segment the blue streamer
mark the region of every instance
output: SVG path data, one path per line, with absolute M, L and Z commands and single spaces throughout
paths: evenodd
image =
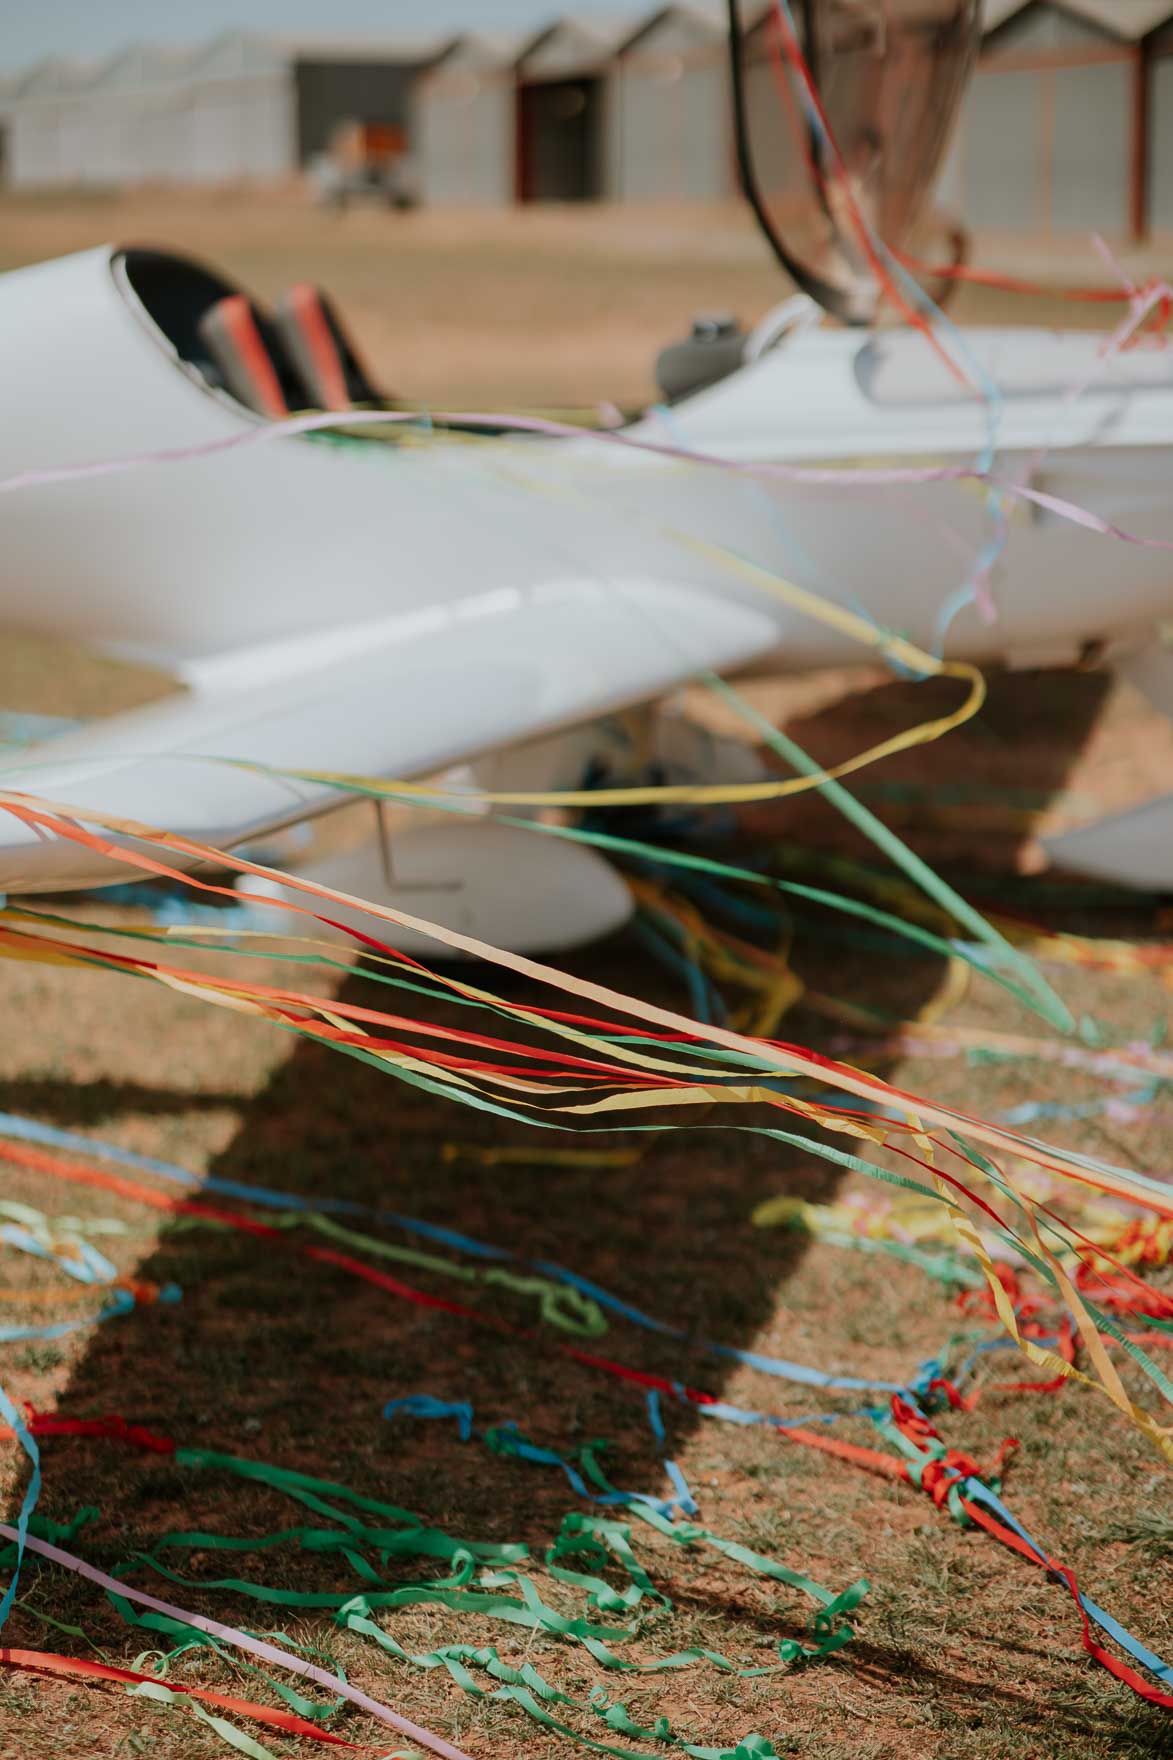
M 642 916 L 636 919 L 635 931 L 638 938 L 660 963 L 681 977 L 688 987 L 693 1014 L 701 1024 L 724 1024 L 727 1020 L 727 1013 L 718 995 L 709 983 L 698 965 L 676 946 L 654 925 Z
M 651 1495 L 621 1490 L 607 1492 L 593 1491 L 573 1463 L 555 1451 L 529 1442 L 513 1419 L 481 1432 L 473 1429 L 474 1409 L 469 1401 L 449 1402 L 427 1394 L 413 1394 L 391 1399 L 383 1407 L 383 1416 L 390 1421 L 404 1415 L 430 1421 L 456 1418 L 462 1442 L 474 1436 L 497 1451 L 533 1464 L 556 1468 L 564 1474 L 576 1495 L 589 1502 L 608 1507 L 621 1507 L 638 1504 L 651 1508 L 670 1521 L 679 1513 L 691 1516 L 699 1511 L 682 1471 L 674 1461 L 664 1459 L 663 1466 L 676 1494 L 673 1499 L 662 1499 Z M 648 1414 L 660 1449 L 666 1448 L 666 1437 L 657 1394 L 648 1395 Z
M 426 1394 L 414 1394 L 400 1397 L 387 1402 L 383 1409 L 383 1417 L 389 1421 L 401 1414 L 428 1420 L 456 1419 L 460 1441 L 468 1441 L 472 1435 L 473 1408 L 469 1402 L 447 1402 Z
M 676 1493 L 675 1506 L 685 1516 L 696 1516 L 700 1511 L 677 1461 L 667 1457 L 667 1440 L 661 1409 L 659 1392 L 653 1389 L 647 1392 L 647 1410 L 653 1434 L 663 1454 L 662 1465 Z
M 134 1294 L 127 1290 L 116 1290 L 99 1312 L 65 1321 L 32 1327 L 0 1326 L 0 1343 L 55 1339 L 103 1322 L 132 1312 L 136 1305 Z M 166 1299 L 161 1291 L 161 1299 Z
M 77 719 L 13 711 L 1 711 L 0 716 L 0 744 L 23 746 L 33 745 L 63 736 L 80 728 L 85 724 Z
M 640 1309 L 553 1261 L 532 1261 L 507 1249 L 474 1239 L 458 1231 L 396 1212 L 379 1210 L 351 1200 L 313 1198 L 210 1176 L 203 1178 L 172 1164 L 17 1115 L 0 1112 L 0 1135 L 38 1142 L 145 1170 L 187 1189 L 220 1194 L 269 1208 L 365 1216 L 381 1224 L 436 1241 L 482 1259 L 521 1265 L 590 1297 L 602 1307 L 640 1327 L 782 1379 L 829 1390 L 909 1394 L 912 1389 L 904 1385 L 831 1375 L 799 1364 L 703 1339 L 693 1341 L 685 1330 L 654 1319 Z
M 850 1376 L 838 1376 L 807 1366 L 702 1339 L 698 1342 L 702 1348 L 714 1354 L 736 1360 L 761 1372 L 803 1385 L 830 1390 L 861 1392 L 865 1391 L 903 1394 L 909 1391 L 907 1384 L 872 1380 Z M 682 1331 L 678 1336 L 686 1337 Z
M 56 1265 L 69 1276 L 77 1281 L 90 1285 L 112 1283 L 118 1277 L 117 1269 L 110 1260 L 85 1240 L 80 1239 L 76 1242 L 77 1256 L 56 1252 L 28 1230 L 17 1224 L 0 1225 L 0 1241 Z
M 1162 1682 L 1165 1687 L 1173 1689 L 1173 1668 L 1149 1650 L 1113 1617 L 1078 1590 L 1078 1600 L 1088 1617 L 1136 1661 Z M 973 1502 L 983 1505 L 1032 1549 L 1041 1562 L 1045 1562 L 1049 1556 L 1033 1537 L 1012 1514 L 998 1496 L 980 1480 L 971 1478 L 964 1485 L 964 1495 Z
M 0 1631 L 5 1625 L 15 1599 L 23 1562 L 29 1523 L 39 1497 L 42 1483 L 39 1449 L 35 1439 L 4 1389 L 0 1385 L 0 1414 L 11 1428 L 30 1463 L 30 1476 L 17 1521 L 17 1558 L 12 1578 L 0 1602 Z

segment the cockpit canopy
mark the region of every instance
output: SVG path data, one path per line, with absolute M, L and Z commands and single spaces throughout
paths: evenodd
M 867 322 L 873 314 L 882 288 L 866 233 L 892 253 L 905 247 L 926 213 L 980 38 L 980 0 L 793 0 L 761 17 L 755 29 L 742 30 L 741 61 L 748 148 L 762 203 L 789 252 L 808 273 L 808 288 L 841 316 Z M 798 47 L 814 89 L 809 90 L 794 48 Z

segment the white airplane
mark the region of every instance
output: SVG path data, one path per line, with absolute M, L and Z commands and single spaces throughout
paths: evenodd
M 743 363 L 709 386 L 608 436 L 476 431 L 458 421 L 363 429 L 349 410 L 372 393 L 329 308 L 300 288 L 276 323 L 216 273 L 167 252 L 105 247 L 0 276 L 0 625 L 57 635 L 169 669 L 183 689 L 166 701 L 7 755 L 3 786 L 179 832 L 226 850 L 327 811 L 346 797 L 275 773 L 308 769 L 408 780 L 459 770 L 462 787 L 573 788 L 613 712 L 656 702 L 700 672 L 756 665 L 797 671 L 860 659 L 850 638 L 778 600 L 714 556 L 714 546 L 809 588 L 932 651 L 1019 666 L 1098 659 L 1124 668 L 1173 712 L 1173 664 L 1158 645 L 1161 621 L 1173 616 L 1173 553 L 1090 532 L 1054 506 L 1068 501 L 1109 525 L 1173 546 L 1173 352 L 1145 346 L 1106 354 L 1101 337 L 1026 329 L 969 329 L 949 348 L 996 403 L 956 380 L 919 331 L 824 327 L 818 306 L 801 295 L 739 349 Z M 409 832 L 315 866 L 312 877 L 518 951 L 550 951 L 595 938 L 622 922 L 630 903 L 620 878 L 591 850 L 470 816 Z M 1173 798 L 1060 839 L 1053 852 L 1066 866 L 1155 889 L 1173 885 Z M 0 814 L 0 891 L 12 894 L 99 886 L 127 878 L 129 869 Z M 965 47 L 974 22 L 971 0 L 906 0 L 909 33 L 948 14 Z M 988 485 L 964 470 L 996 449 L 996 479 L 1051 499 L 1004 496 L 1005 539 L 997 550 Z M 336 411 L 344 435 L 290 431 L 274 418 L 307 406 Z M 995 554 L 987 597 L 942 620 L 980 556 Z M 827 474 L 859 462 L 911 480 L 880 485 Z M 729 775 L 727 750 L 682 753 L 688 770 Z M 840 285 L 866 285 L 844 252 Z M 885 55 L 902 27 L 888 4 Z M 916 174 L 932 179 L 939 138 Z M 246 759 L 255 770 L 199 760 Z

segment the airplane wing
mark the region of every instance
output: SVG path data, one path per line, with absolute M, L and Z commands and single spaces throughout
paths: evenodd
M 602 465 L 586 495 L 570 471 L 542 473 L 541 459 L 575 457 L 561 442 L 500 446 L 453 434 L 403 444 L 276 437 L 266 417 L 315 399 L 263 314 L 212 271 L 160 252 L 102 248 L 0 277 L 0 342 L 6 375 L 6 418 L 0 433 L 1 622 L 166 666 L 189 686 L 183 695 L 10 756 L 3 783 L 76 809 L 125 817 L 227 847 L 322 810 L 340 797 L 223 758 L 274 769 L 338 770 L 407 779 L 659 696 L 703 667 L 727 667 L 767 651 L 778 639 L 769 611 L 734 584 L 714 593 L 711 564 L 664 540 L 658 521 L 625 516 L 640 496 L 640 473 Z M 0 890 L 18 893 L 124 878 L 119 866 L 0 814 Z M 338 396 L 348 393 L 341 357 Z
M 772 484 L 686 462 L 689 450 L 726 459 L 971 458 L 987 433 L 982 405 L 905 374 L 902 337 L 862 350 L 851 334 L 819 331 L 629 433 L 678 456 L 584 439 L 479 438 L 448 428 L 387 443 L 346 434 L 295 438 L 263 417 L 262 404 L 312 401 L 262 348 L 265 317 L 209 270 L 160 253 L 105 248 L 0 277 L 0 342 L 6 403 L 0 431 L 0 622 L 171 668 L 188 694 L 13 756 L 3 781 L 86 813 L 125 816 L 226 848 L 326 809 L 339 796 L 274 774 L 282 770 L 350 771 L 406 781 L 650 700 L 700 673 L 779 654 L 790 668 L 852 663 L 857 642 L 713 563 L 714 551 L 775 564 L 927 648 L 938 639 L 937 617 L 991 539 L 986 498 L 960 479 L 901 494 L 844 496 L 836 481 Z M 1173 389 L 1163 357 L 1138 354 L 1072 416 L 1032 332 L 973 334 L 1023 369 L 1000 409 L 999 438 L 1011 462 L 1066 440 L 1045 481 L 1048 492 L 1096 505 L 1112 523 L 1157 536 L 1104 555 L 1077 525 L 1035 512 L 1012 519 L 999 565 L 997 619 L 970 605 L 949 625 L 949 648 L 973 658 L 1073 657 L 1115 632 L 1134 640 L 1168 614 L 1165 545 L 1172 541 L 1165 466 L 1173 419 Z M 121 879 L 122 868 L 0 815 L 0 891 L 44 890 Z M 1100 345 L 1091 337 L 1075 351 L 1093 378 Z
M 130 818 L 226 849 L 337 805 L 345 796 L 270 772 L 303 768 L 408 779 L 665 694 L 695 670 L 683 656 L 701 653 L 714 668 L 735 665 L 767 650 L 776 639 L 776 627 L 766 615 L 678 584 L 637 580 L 618 583 L 552 582 L 488 594 L 380 624 L 356 624 L 317 639 L 225 656 L 213 666 L 191 671 L 195 687 L 159 703 L 16 752 L 3 767 L 3 786 L 66 804 L 84 821 L 86 811 Z M 66 840 L 45 841 L 12 816 L 0 814 L 0 892 L 19 893 L 98 885 L 128 878 L 126 869 Z M 658 634 L 667 626 L 681 639 L 666 645 Z

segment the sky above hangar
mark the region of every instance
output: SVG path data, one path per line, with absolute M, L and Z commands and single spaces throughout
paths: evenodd
M 15 71 L 49 54 L 83 58 L 105 55 L 136 40 L 183 43 L 204 41 L 225 30 L 238 28 L 289 35 L 414 36 L 451 29 L 474 28 L 490 31 L 537 28 L 560 12 L 612 14 L 625 8 L 610 0 L 521 0 L 334 0 L 325 8 L 320 0 L 199 0 L 186 4 L 156 0 L 40 0 L 33 6 L 20 5 L 17 0 L 0 0 L 0 66 Z

